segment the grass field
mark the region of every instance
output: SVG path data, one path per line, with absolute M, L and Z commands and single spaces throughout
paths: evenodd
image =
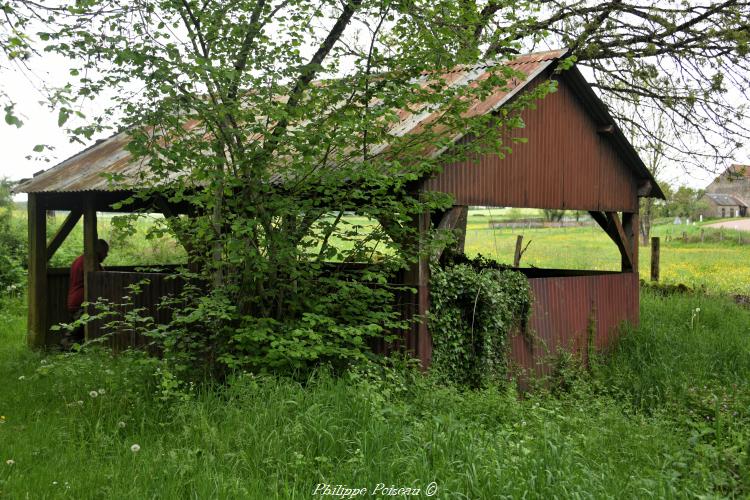
M 466 251 L 468 255 L 484 254 L 507 264 L 512 264 L 517 235 L 524 235 L 524 246 L 530 241 L 528 248 L 521 261 L 522 266 L 569 269 L 620 270 L 620 255 L 615 245 L 598 226 L 563 228 L 509 228 L 495 229 L 490 227 L 489 220 L 501 220 L 502 210 L 477 210 L 471 213 L 467 227 Z M 725 292 L 750 295 L 750 243 L 750 233 L 727 230 L 722 231 L 723 241 L 718 241 L 719 230 L 704 228 L 705 242 L 693 241 L 699 239 L 701 226 L 677 226 L 670 224 L 661 224 L 654 227 L 653 235 L 661 237 L 661 281 L 674 284 L 680 283 L 718 293 Z M 639 266 L 642 279 L 648 279 L 650 271 L 650 247 L 639 247 Z M 683 243 L 681 239 L 683 231 L 688 233 L 689 243 Z M 741 234 L 745 244 L 739 244 Z
M 615 354 L 591 374 L 568 367 L 551 380 L 572 387 L 568 392 L 550 393 L 541 390 L 520 400 L 511 387 L 466 392 L 434 384 L 429 378 L 404 370 L 362 369 L 337 380 L 322 372 L 303 385 L 287 380 L 239 374 L 227 386 L 178 394 L 159 375 L 159 363 L 132 355 L 112 358 L 103 353 L 48 356 L 26 350 L 23 344 L 23 305 L 19 300 L 3 303 L 0 334 L 0 415 L 0 498 L 311 498 L 320 483 L 373 490 L 380 485 L 423 489 L 434 482 L 438 489 L 437 498 L 663 498 L 750 496 L 749 444 L 750 440 L 750 314 L 723 299 L 698 296 L 660 297 L 644 293 L 642 326 L 628 334 Z
M 115 358 L 101 351 L 51 356 L 26 349 L 24 338 L 26 309 L 22 296 L 0 298 L 0 498 L 311 498 L 326 485 L 369 489 L 366 496 L 387 497 L 382 487 L 420 488 L 420 499 L 434 483 L 437 498 L 702 498 L 750 497 L 750 312 L 733 304 L 723 293 L 748 293 L 750 246 L 738 245 L 739 235 L 725 231 L 722 241 L 681 243 L 683 227 L 664 224 L 654 230 L 663 238 L 662 275 L 667 281 L 702 286 L 714 293 L 661 296 L 645 289 L 641 297 L 641 326 L 626 333 L 614 352 L 587 371 L 570 361 L 560 364 L 546 387 L 520 398 L 512 385 L 469 391 L 443 386 L 407 367 L 362 366 L 338 379 L 322 371 L 305 382 L 238 373 L 224 386 L 180 387 L 157 360 L 129 353 Z M 511 262 L 516 233 L 532 241 L 523 263 L 543 267 L 618 269 L 619 253 L 603 233 L 593 228 L 492 230 L 488 225 L 489 215 L 474 212 L 469 221 L 466 250 Z M 181 255 L 174 241 L 118 235 L 102 217 L 99 233 L 114 243 L 108 264 L 166 263 Z M 79 252 L 81 235 L 75 234 L 55 258 L 64 266 Z M 641 251 L 641 269 L 648 270 L 648 251 Z M 691 235 L 699 234 L 700 226 L 686 228 Z M 142 221 L 141 234 L 151 224 Z

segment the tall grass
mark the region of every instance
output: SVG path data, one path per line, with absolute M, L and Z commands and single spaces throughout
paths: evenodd
M 323 370 L 304 383 L 238 373 L 223 387 L 181 388 L 158 361 L 131 354 L 113 358 L 102 352 L 46 356 L 22 348 L 23 305 L 17 300 L 3 305 L 0 354 L 0 416 L 0 496 L 23 498 L 310 498 L 319 483 L 374 490 L 379 485 L 422 488 L 435 481 L 439 498 L 618 498 L 720 496 L 750 495 L 747 456 L 750 433 L 750 334 L 750 313 L 721 299 L 692 296 L 661 297 L 648 292 L 643 294 L 641 327 L 630 330 L 613 354 L 591 374 L 580 372 L 571 392 L 552 394 L 542 391 L 519 398 L 513 386 L 467 391 L 438 385 L 420 373 L 400 366 L 365 365 L 336 380 Z

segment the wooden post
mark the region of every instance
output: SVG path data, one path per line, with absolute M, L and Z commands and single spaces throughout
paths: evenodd
M 629 266 L 623 265 L 623 271 L 629 270 L 631 272 L 639 272 L 638 259 L 639 246 L 638 241 L 639 237 L 638 233 L 639 229 L 639 216 L 638 212 L 631 213 L 623 212 L 622 217 L 622 221 L 623 231 L 626 237 L 623 243 L 628 247 L 630 259 Z
M 456 236 L 456 243 L 453 251 L 458 254 L 463 254 L 465 250 L 466 231 L 468 219 L 468 206 L 455 207 L 460 211 L 454 228 L 454 232 Z
M 517 237 L 514 256 L 513 267 L 520 267 L 520 262 L 522 251 L 523 235 L 518 235 Z
M 411 328 L 411 336 L 416 338 L 407 339 L 407 348 L 412 349 L 415 355 L 420 359 L 423 369 L 427 369 L 431 363 L 432 351 L 432 342 L 427 323 L 427 315 L 429 307 L 429 257 L 420 245 L 418 259 L 405 271 L 404 282 L 417 290 L 415 313 L 419 316 L 420 322 Z M 426 211 L 415 217 L 414 224 L 421 242 L 430 228 L 430 211 Z
M 683 242 L 686 243 L 688 242 L 687 232 L 683 231 L 682 236 Z
M 659 282 L 660 263 L 659 265 L 660 255 L 660 237 L 651 237 L 651 281 Z
M 700 233 L 700 237 L 701 243 L 704 243 L 705 231 L 702 227 Z
M 37 193 L 29 193 L 27 206 L 28 214 L 28 241 L 29 249 L 28 272 L 28 313 L 27 344 L 33 348 L 42 348 L 46 346 L 47 327 L 47 307 L 48 293 L 46 224 L 47 222 L 44 203 Z
M 83 212 L 84 222 L 84 301 L 89 302 L 96 298 L 91 296 L 88 283 L 89 273 L 94 272 L 97 268 L 97 259 L 95 251 L 96 242 L 98 238 L 97 229 L 97 220 L 95 202 L 94 196 L 89 196 L 85 199 Z M 85 340 L 89 341 L 89 323 L 85 327 Z
M 466 230 L 468 214 L 468 206 L 455 206 L 444 212 L 436 214 L 435 218 L 431 218 L 438 231 L 452 231 L 455 237 L 453 245 L 449 248 L 437 248 L 433 256 L 433 260 L 440 260 L 446 249 L 448 253 L 459 254 L 463 254 L 465 248 Z

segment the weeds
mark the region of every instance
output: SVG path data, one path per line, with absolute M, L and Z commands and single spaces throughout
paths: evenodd
M 46 357 L 23 348 L 23 305 L 16 300 L 2 305 L 2 324 L 14 325 L 0 331 L 0 374 L 4 382 L 0 406 L 0 496 L 44 498 L 140 497 L 309 498 L 320 483 L 373 490 L 377 485 L 422 488 L 435 481 L 439 498 L 585 497 L 590 498 L 721 496 L 750 495 L 747 443 L 750 439 L 750 313 L 724 300 L 689 294 L 665 297 L 645 291 L 642 302 L 642 327 L 630 330 L 610 358 L 598 360 L 591 372 L 579 367 L 575 359 L 560 358 L 555 388 L 519 396 L 511 385 L 469 391 L 440 385 L 408 363 L 363 364 L 338 379 L 322 369 L 303 381 L 237 372 L 222 387 L 171 387 L 158 361 L 130 353 L 113 358 L 101 349 Z

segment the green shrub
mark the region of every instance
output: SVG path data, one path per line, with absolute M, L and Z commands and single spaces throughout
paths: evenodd
M 507 378 L 507 365 L 508 337 L 514 327 L 522 326 L 530 314 L 531 294 L 528 281 L 523 274 L 514 271 L 494 269 L 480 258 L 472 263 L 462 263 L 433 269 L 431 285 L 431 304 L 430 327 L 433 343 L 433 358 L 432 369 L 442 380 L 472 387 L 480 387 Z

